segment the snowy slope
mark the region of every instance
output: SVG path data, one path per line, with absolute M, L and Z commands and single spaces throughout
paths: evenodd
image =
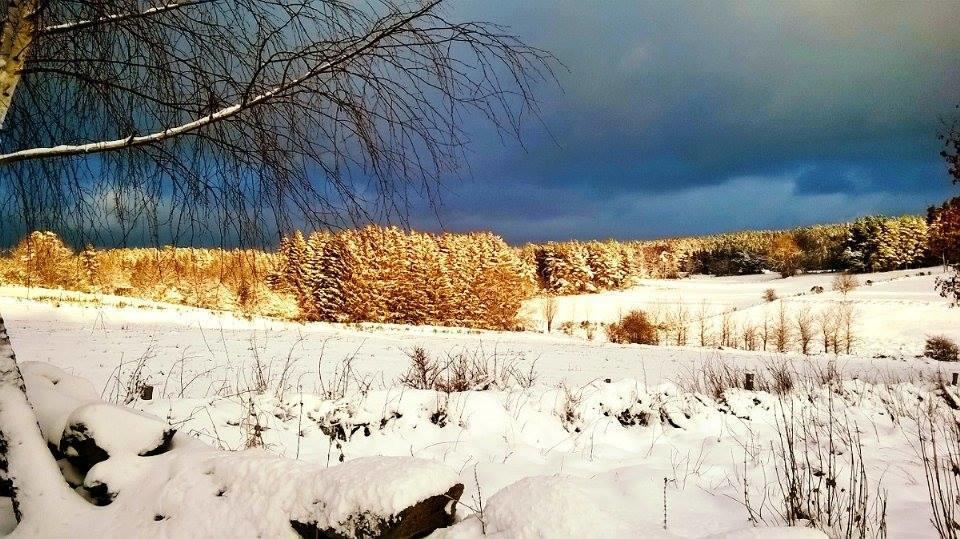
M 765 313 L 778 308 L 778 302 L 769 305 L 762 297 L 766 289 L 773 289 L 793 314 L 800 306 L 808 305 L 815 309 L 833 307 L 842 299 L 840 293 L 830 290 L 835 273 L 807 274 L 784 279 L 777 274 L 768 274 L 728 277 L 694 276 L 688 279 L 668 280 L 644 280 L 630 290 L 559 297 L 554 328 L 568 320 L 577 325 L 584 321 L 595 322 L 613 322 L 632 309 L 655 311 L 668 315 L 680 304 L 684 304 L 693 317 L 703 308 L 715 320 L 723 311 L 736 310 L 735 320 L 740 324 L 748 320 L 755 322 L 761 321 Z M 921 353 L 925 336 L 941 334 L 960 340 L 960 309 L 951 309 L 948 301 L 935 292 L 935 279 L 944 273 L 942 267 L 857 275 L 861 285 L 847 296 L 856 310 L 858 344 L 855 353 L 864 356 L 884 355 L 911 358 Z M 545 327 L 542 299 L 532 299 L 524 305 L 523 314 L 539 327 Z M 824 287 L 824 293 L 816 294 L 811 291 L 816 286 Z

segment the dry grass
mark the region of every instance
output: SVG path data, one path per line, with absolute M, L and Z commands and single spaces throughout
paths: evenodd
M 449 352 L 442 358 L 431 357 L 421 346 L 406 353 L 411 362 L 408 371 L 398 380 L 401 385 L 414 389 L 428 389 L 446 393 L 467 391 L 502 390 L 517 387 L 530 388 L 536 381 L 535 361 L 531 363 L 528 369 L 523 368 L 524 359 L 522 355 L 503 357 L 495 351 L 488 355 L 481 349 L 469 351 Z

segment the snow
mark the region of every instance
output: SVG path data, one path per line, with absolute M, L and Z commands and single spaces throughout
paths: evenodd
M 689 347 L 617 345 L 570 335 L 382 325 L 299 324 L 112 297 L 10 288 L 0 289 L 0 311 L 6 320 L 42 428 L 48 440 L 75 414 L 94 414 L 92 422 L 110 422 L 114 405 L 90 405 L 98 399 L 125 402 L 132 378 L 155 385 L 155 400 L 143 401 L 130 394 L 131 406 L 179 430 L 171 452 L 148 458 L 121 439 L 109 459 L 91 469 L 85 480 L 121 494 L 96 517 L 82 517 L 74 508 L 47 522 L 30 521 L 17 534 L 67 535 L 80 524 L 102 535 L 275 536 L 290 532 L 286 517 L 337 523 L 362 507 L 384 515 L 458 481 L 465 485 L 458 525 L 436 533 L 441 537 L 631 536 L 664 537 L 822 537 L 809 529 L 785 528 L 768 506 L 762 528 L 754 528 L 743 505 L 744 476 L 756 500 L 774 501 L 776 423 L 788 402 L 828 425 L 831 410 L 858 429 L 868 471 L 887 493 L 889 534 L 894 537 L 934 536 L 922 464 L 915 450 L 919 402 L 950 414 L 930 381 L 960 369 L 917 357 L 926 335 L 939 332 L 960 340 L 960 309 L 952 309 L 932 290 L 937 269 L 861 276 L 875 282 L 849 294 L 860 314 L 856 354 L 803 356 Z M 763 313 L 762 291 L 773 286 L 788 305 L 828 308 L 840 297 L 829 289 L 831 274 L 781 278 L 762 276 L 645 281 L 630 291 L 560 298 L 563 320 L 613 320 L 623 310 L 681 299 L 693 308 L 705 299 L 717 308 L 736 307 L 738 318 Z M 535 386 L 447 394 L 401 387 L 396 381 L 408 366 L 407 353 L 419 345 L 435 356 L 464 349 L 537 370 Z M 730 387 L 719 396 L 693 392 L 689 380 L 712 364 L 761 372 L 773 362 L 787 365 L 803 388 L 788 398 Z M 221 459 L 203 444 L 241 450 L 247 441 L 251 408 L 261 425 L 265 450 L 245 450 Z M 229 521 L 188 518 L 184 506 L 211 513 L 227 504 Z M 843 382 L 821 388 L 812 378 L 834 367 L 843 374 Z M 279 518 L 262 518 L 254 507 L 274 507 Z M 106 529 L 102 515 L 124 515 Z M 809 293 L 816 284 L 829 290 L 821 294 Z M 401 489 L 382 490 L 387 483 L 402 485 Z M 536 299 L 525 307 L 535 316 Z
M 97 445 L 112 457 L 119 455 L 141 455 L 157 448 L 162 442 L 169 425 L 155 416 L 141 413 L 131 413 L 128 408 L 108 403 L 97 402 L 80 405 L 69 414 L 67 421 L 67 426 L 62 432 L 63 437 L 93 438 Z
M 86 534 L 113 537 L 150 536 L 207 536 L 268 537 L 289 536 L 291 519 L 352 535 L 430 497 L 446 492 L 457 483 L 457 473 L 442 464 L 405 457 L 372 457 L 356 459 L 334 467 L 288 459 L 257 449 L 225 453 L 182 435 L 169 451 L 153 456 L 143 456 L 142 440 L 161 436 L 168 425 L 155 416 L 106 403 L 82 402 L 69 414 L 68 426 L 82 422 L 110 456 L 92 467 L 83 482 L 88 489 L 102 487 L 115 496 L 110 505 L 96 508 L 69 493 L 65 482 L 50 484 L 39 475 L 53 463 L 52 454 L 35 443 L 41 437 L 10 439 L 10 463 L 29 464 L 15 471 L 14 477 L 32 481 L 33 491 L 17 492 L 24 518 L 11 534 L 17 536 L 69 536 L 79 529 Z M 47 400 L 56 400 L 61 408 L 68 399 L 56 398 L 62 387 L 61 398 L 83 386 L 72 377 L 49 366 L 36 365 L 24 362 L 25 382 L 39 409 L 48 407 Z M 2 405 L 0 412 L 9 432 L 38 428 L 27 414 L 18 414 L 19 424 Z M 7 391 L 23 397 L 15 386 L 0 386 L 0 398 L 7 399 Z
M 859 342 L 856 353 L 862 356 L 884 355 L 911 358 L 922 353 L 923 339 L 927 336 L 941 334 L 960 340 L 960 311 L 950 308 L 948 301 L 935 293 L 935 280 L 945 272 L 941 267 L 856 275 L 861 285 L 845 298 L 830 288 L 835 274 L 829 273 L 806 274 L 784 279 L 773 273 L 728 277 L 695 276 L 687 279 L 663 280 L 645 279 L 629 290 L 559 297 L 555 328 L 568 321 L 577 325 L 581 322 L 613 322 L 632 309 L 657 310 L 668 313 L 679 304 L 685 305 L 693 317 L 703 306 L 714 319 L 725 310 L 735 310 L 734 321 L 742 325 L 745 320 L 758 321 L 778 308 L 779 301 L 769 305 L 762 297 L 766 289 L 773 289 L 792 313 L 804 305 L 816 308 L 834 306 L 843 299 L 850 300 L 857 314 Z M 542 312 L 542 299 L 533 299 L 525 304 L 523 313 L 539 327 L 545 327 Z M 825 291 L 819 294 L 811 292 L 817 285 Z

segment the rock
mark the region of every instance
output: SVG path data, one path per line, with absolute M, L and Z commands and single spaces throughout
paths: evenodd
M 128 408 L 107 403 L 100 402 L 80 406 L 70 414 L 59 443 L 59 452 L 71 462 L 81 473 L 86 473 L 90 468 L 112 456 L 123 455 L 151 456 L 161 454 L 169 450 L 176 430 L 158 418 Z
M 305 539 L 350 539 L 354 537 L 374 537 L 387 539 L 416 538 L 425 537 L 438 529 L 454 524 L 456 505 L 465 487 L 459 483 L 452 487 L 445 493 L 430 497 L 389 517 L 371 517 L 367 515 L 357 515 L 356 521 L 368 521 L 356 528 L 357 533 L 352 536 L 345 535 L 340 531 L 329 528 L 323 529 L 317 528 L 316 523 L 306 523 L 292 520 L 291 525 L 298 535 Z

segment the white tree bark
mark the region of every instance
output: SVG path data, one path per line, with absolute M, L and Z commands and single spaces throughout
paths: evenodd
M 434 0 L 427 3 L 419 10 L 383 29 L 373 33 L 365 39 L 359 41 L 335 58 L 315 66 L 311 69 L 297 77 L 280 83 L 268 90 L 256 95 L 248 96 L 240 102 L 232 104 L 200 118 L 150 134 L 76 145 L 63 145 L 33 148 L 17 151 L 0 155 L 0 165 L 30 159 L 106 152 L 160 142 L 192 132 L 218 122 L 226 120 L 251 108 L 269 102 L 276 97 L 301 87 L 308 81 L 332 71 L 376 46 L 418 17 L 428 12 L 441 1 Z M 2 116 L 0 116 L 0 127 L 2 127 Z
M 0 318 L 0 478 L 13 492 L 12 498 L 17 519 L 22 523 L 29 522 L 28 528 L 42 523 L 43 513 L 62 503 L 64 510 L 76 511 L 82 508 L 81 500 L 69 488 L 65 482 L 39 428 L 34 411 L 27 399 L 23 380 L 2 318 Z
M 20 78 L 20 74 L 32 43 L 36 29 L 35 21 L 37 4 L 36 0 L 10 0 L 4 18 L 0 35 L 0 128 L 2 128 L 5 117 L 12 101 L 15 90 Z

